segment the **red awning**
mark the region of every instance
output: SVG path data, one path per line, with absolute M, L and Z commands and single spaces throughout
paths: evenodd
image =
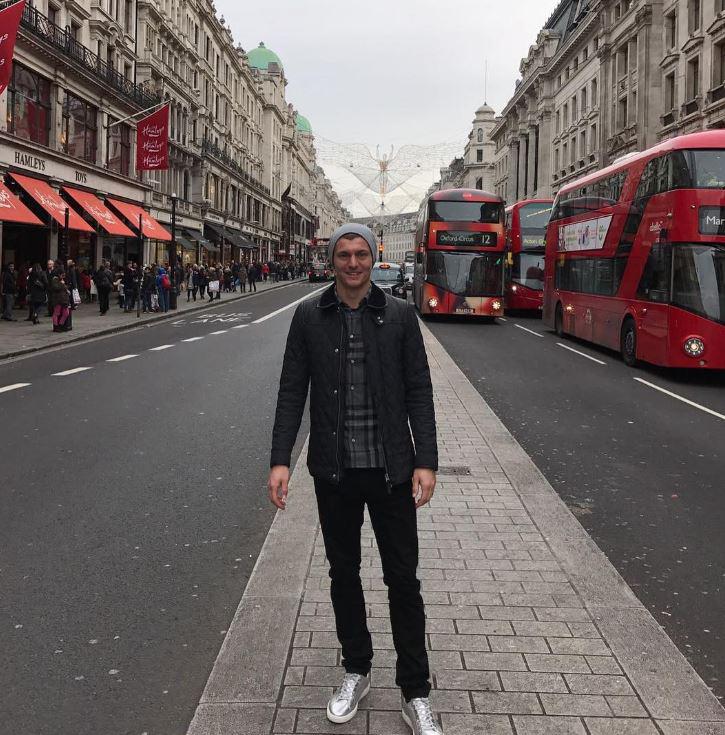
M 116 236 L 129 237 L 135 237 L 134 233 L 115 216 L 103 203 L 100 199 L 90 192 L 80 190 L 64 186 L 63 190 L 89 214 L 108 234 Z
M 59 193 L 50 187 L 45 181 L 14 173 L 9 175 L 54 219 L 63 227 L 65 226 L 65 211 L 69 209 L 69 228 L 86 232 L 92 233 L 94 229 L 60 197 Z
M 44 224 L 0 181 L 0 220 L 5 221 L 18 223 L 38 225 L 42 226 Z
M 109 198 L 105 201 L 110 205 L 124 217 L 131 226 L 138 230 L 139 226 L 139 217 L 141 217 L 142 233 L 144 238 L 166 241 L 172 240 L 171 234 L 165 229 L 139 205 L 124 202 Z

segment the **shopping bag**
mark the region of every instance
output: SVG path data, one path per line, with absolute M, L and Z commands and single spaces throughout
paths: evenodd
M 218 280 L 213 280 L 209 282 L 208 287 L 208 291 L 213 293 L 218 292 L 220 288 L 220 284 Z
M 82 300 L 78 289 L 73 287 L 72 292 L 72 297 L 74 305 L 80 305 Z

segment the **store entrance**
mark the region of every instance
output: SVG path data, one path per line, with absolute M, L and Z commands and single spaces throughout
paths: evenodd
M 2 265 L 4 266 L 9 263 L 15 263 L 17 270 L 27 264 L 31 265 L 37 261 L 44 269 L 49 256 L 49 229 L 44 227 L 16 224 L 5 222 L 2 228 Z

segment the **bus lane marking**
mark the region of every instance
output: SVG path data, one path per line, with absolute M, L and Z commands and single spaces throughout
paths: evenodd
M 137 354 L 128 354 L 121 356 L 117 357 L 106 360 L 108 362 L 120 362 L 128 360 L 134 358 L 138 356 Z
M 527 328 L 518 324 L 513 325 L 520 329 L 540 338 L 544 338 L 544 335 L 533 330 Z
M 0 393 L 8 392 L 30 386 L 32 383 L 15 383 L 17 384 L 12 384 L 4 387 L 0 387 Z
M 228 330 L 226 329 L 222 329 L 224 330 L 220 330 L 209 333 L 210 335 L 215 336 L 213 335 L 218 335 L 226 333 Z
M 204 339 L 204 337 L 203 336 L 199 336 L 197 337 L 187 338 L 182 340 L 182 342 L 193 342 L 198 341 Z
M 722 420 L 725 420 L 725 415 L 719 413 L 707 407 L 697 403 L 675 393 L 640 378 L 634 378 L 634 380 L 684 403 L 700 410 Z
M 71 375 L 90 370 L 93 369 L 90 367 L 79 367 L 51 374 L 55 377 L 63 377 Z
M 285 311 L 310 298 L 321 291 L 322 291 L 329 287 L 327 285 L 323 287 L 316 289 L 310 293 L 301 298 L 296 300 L 285 306 L 252 322 L 252 324 L 258 324 L 272 318 Z
M 153 348 L 149 348 L 149 351 L 160 351 L 168 349 L 173 347 L 175 345 L 171 344 L 164 344 L 166 345 L 161 345 Z
M 606 365 L 605 362 L 587 354 L 562 343 L 555 343 L 559 346 L 569 351 L 586 358 L 592 361 L 601 365 Z

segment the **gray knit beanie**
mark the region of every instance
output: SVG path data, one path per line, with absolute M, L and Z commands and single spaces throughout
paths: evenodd
M 333 261 L 333 255 L 335 247 L 339 240 L 343 235 L 354 234 L 359 236 L 365 240 L 370 248 L 373 262 L 377 260 L 377 242 L 374 234 L 370 228 L 362 224 L 354 223 L 346 223 L 336 229 L 332 234 L 329 240 L 328 249 L 328 257 L 331 264 Z

